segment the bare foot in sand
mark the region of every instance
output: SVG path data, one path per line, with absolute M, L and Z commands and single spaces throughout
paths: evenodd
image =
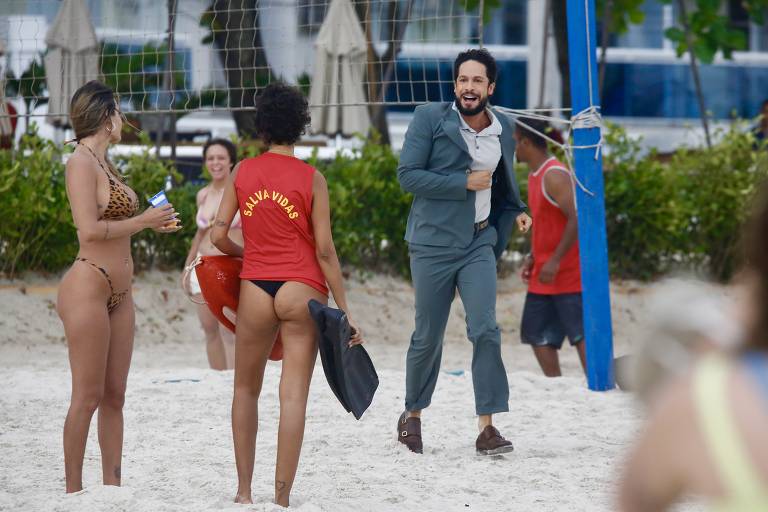
M 250 493 L 244 493 L 238 492 L 234 498 L 234 502 L 240 504 L 251 504 L 253 503 L 252 498 Z
M 287 508 L 289 507 L 290 488 L 288 488 L 285 481 L 277 480 L 275 484 L 275 504 Z

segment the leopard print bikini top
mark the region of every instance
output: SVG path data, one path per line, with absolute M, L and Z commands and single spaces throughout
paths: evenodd
M 127 190 L 127 186 L 119 184 L 112 174 L 95 154 L 91 148 L 84 144 L 78 143 L 89 151 L 97 161 L 106 174 L 109 182 L 109 198 L 108 203 L 99 220 L 115 220 L 129 218 L 135 215 L 139 207 L 138 200 L 131 196 Z
M 110 190 L 108 203 L 102 214 L 101 218 L 106 220 L 130 218 L 135 215 L 139 207 L 138 200 L 131 196 L 126 189 L 125 185 L 118 184 L 116 180 L 112 177 L 112 173 L 107 172 Z

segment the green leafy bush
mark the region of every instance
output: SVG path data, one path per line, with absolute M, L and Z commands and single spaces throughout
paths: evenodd
M 375 138 L 366 142 L 355 158 L 341 155 L 329 162 L 318 161 L 315 155 L 309 162 L 323 173 L 328 183 L 334 241 L 340 258 L 345 263 L 370 270 L 394 271 L 404 275 L 408 275 L 408 262 L 407 247 L 404 240 L 405 226 L 412 197 L 401 190 L 396 173 L 398 159 L 388 145 L 382 145 Z
M 56 271 L 71 263 L 77 253 L 76 233 L 68 205 L 65 186 L 64 168 L 62 157 L 63 149 L 37 136 L 33 124 L 30 134 L 23 136 L 16 152 L 0 151 L 0 216 L 3 220 L 0 224 L 0 270 L 3 274 L 10 275 L 29 270 Z
M 641 158 L 638 142 L 631 140 L 621 128 L 609 125 L 604 135 L 608 149 L 604 158 L 606 202 L 606 225 L 612 277 L 650 279 L 680 267 L 701 272 L 712 278 L 723 281 L 729 279 L 737 269 L 740 228 L 749 211 L 750 201 L 759 183 L 768 178 L 768 151 L 755 151 L 753 135 L 737 123 L 715 136 L 719 141 L 711 150 L 681 149 L 665 161 L 653 152 Z
M 197 229 L 195 220 L 196 208 L 196 195 L 201 186 L 188 183 L 180 185 L 176 185 L 167 192 L 167 197 L 178 213 L 183 228 L 174 234 L 160 234 L 150 230 L 144 230 L 132 237 L 132 251 L 135 268 L 140 271 L 156 267 L 166 269 L 183 267 L 192 240 Z M 127 183 L 136 191 L 143 209 L 149 206 L 148 198 L 164 188 L 169 175 L 173 183 L 178 184 L 182 177 L 176 170 L 170 161 L 156 158 L 152 149 L 153 143 L 145 133 L 140 133 L 138 138 L 142 148 L 140 152 L 118 158 L 119 167 L 127 177 Z M 241 159 L 256 156 L 261 153 L 263 148 L 258 142 L 243 140 L 233 140 L 238 146 L 238 153 Z M 200 174 L 207 182 L 211 178 L 204 166 Z
M 729 130 L 717 134 L 718 143 L 710 150 L 682 149 L 666 160 L 653 152 L 643 155 L 638 141 L 631 139 L 621 127 L 608 124 L 604 132 L 605 148 L 603 162 L 605 185 L 606 228 L 611 276 L 619 278 L 651 279 L 680 268 L 698 271 L 723 282 L 732 276 L 738 265 L 738 245 L 741 232 L 740 227 L 749 211 L 749 204 L 758 184 L 768 178 L 768 150 L 756 151 L 754 137 L 744 126 L 736 123 Z M 514 233 L 509 249 L 527 251 L 527 238 Z M 522 196 L 526 196 L 528 169 L 521 165 L 517 170 Z
M 167 192 L 168 198 L 178 213 L 183 229 L 171 234 L 161 234 L 148 229 L 143 230 L 132 237 L 132 253 L 135 269 L 146 270 L 156 266 L 162 268 L 177 268 L 182 265 L 186 256 L 189 242 L 194 235 L 196 228 L 194 218 L 196 205 L 195 196 L 198 187 L 187 185 L 181 187 L 173 188 Z M 127 179 L 127 183 L 136 193 L 139 198 L 140 212 L 149 206 L 148 198 L 164 189 L 169 175 L 174 183 L 182 178 L 169 161 L 156 158 L 151 151 L 151 141 L 143 133 L 140 138 L 142 144 L 140 152 L 126 156 L 121 156 L 116 159 L 118 167 Z
M 638 141 L 630 139 L 623 130 L 614 125 L 609 125 L 604 136 L 609 149 L 604 156 L 606 227 L 611 275 L 618 277 L 628 277 L 640 279 L 649 279 L 669 270 L 683 249 L 684 226 L 686 205 L 680 195 L 682 175 L 673 171 L 652 153 L 644 158 L 640 157 L 640 145 Z
M 24 136 L 15 152 L 0 150 L 0 214 L 4 220 L 0 225 L 0 273 L 11 276 L 29 270 L 53 272 L 62 270 L 72 263 L 78 251 L 77 237 L 66 193 L 65 168 L 62 159 L 63 155 L 72 151 L 70 147 L 60 147 L 37 136 L 33 128 L 31 133 Z M 155 266 L 176 268 L 183 263 L 189 243 L 195 231 L 194 217 L 196 187 L 186 185 L 168 191 L 168 197 L 180 215 L 184 228 L 175 234 L 158 234 L 145 229 L 132 237 L 132 252 L 137 271 Z M 145 148 L 141 153 L 117 159 L 117 165 L 127 177 L 127 183 L 136 191 L 142 210 L 149 205 L 146 199 L 163 188 L 169 173 L 174 180 L 180 177 L 169 163 L 156 158 Z
M 713 150 L 682 150 L 666 160 L 653 153 L 642 156 L 639 145 L 616 126 L 608 126 L 604 134 L 606 145 L 604 163 L 609 259 L 612 277 L 650 279 L 680 267 L 706 272 L 717 279 L 727 280 L 738 266 L 737 250 L 741 227 L 757 185 L 768 176 L 768 150 L 755 151 L 753 135 L 738 125 L 721 134 Z M 27 270 L 58 271 L 69 265 L 77 252 L 76 235 L 66 197 L 62 156 L 67 151 L 32 134 L 24 137 L 16 152 L 0 152 L 0 271 L 10 275 Z M 397 155 L 373 138 L 352 156 L 339 155 L 333 161 L 319 161 L 316 155 L 309 161 L 326 176 L 329 189 L 334 238 L 341 262 L 362 269 L 408 274 L 407 245 L 403 239 L 411 196 L 402 191 L 396 178 Z M 183 230 L 174 234 L 158 234 L 146 229 L 133 237 L 132 249 L 136 270 L 152 268 L 181 268 L 195 230 L 195 196 L 199 187 L 188 184 L 172 188 L 167 194 L 182 219 Z M 174 182 L 181 178 L 169 162 L 157 159 L 148 148 L 133 155 L 118 158 L 116 162 L 139 197 L 143 208 L 148 206 L 147 198 L 164 188 L 168 175 Z M 527 252 L 529 238 L 514 231 L 509 249 Z M 523 198 L 527 197 L 527 168 L 519 165 L 516 170 Z M 260 146 L 244 148 L 241 157 L 259 154 Z M 143 148 L 151 147 L 150 141 L 145 139 Z
M 685 212 L 684 227 L 685 235 L 683 260 L 691 267 L 703 270 L 717 280 L 727 280 L 737 270 L 739 241 L 741 234 L 741 226 L 749 213 L 750 202 L 757 188 L 768 176 L 768 152 L 765 147 L 755 151 L 753 135 L 737 123 L 727 131 L 717 134 L 720 141 L 710 151 L 694 150 L 683 150 L 674 155 L 669 164 L 669 172 L 678 174 L 682 177 L 679 193 Z

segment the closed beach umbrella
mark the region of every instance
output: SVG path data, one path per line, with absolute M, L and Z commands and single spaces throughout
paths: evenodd
M 6 103 L 4 93 L 5 95 L 5 70 L 0 65 L 0 137 L 9 137 L 13 135 L 13 130 Z M 0 39 L 0 57 L 5 53 L 5 43 Z
M 367 133 L 371 124 L 366 103 L 365 93 L 363 89 L 367 47 L 366 38 L 350 0 L 332 0 L 331 4 L 317 37 L 315 65 L 309 99 L 312 119 L 311 126 L 313 132 L 331 135 L 342 134 Z
M 48 49 L 44 59 L 49 97 L 48 112 L 55 115 L 47 117 L 49 123 L 59 126 L 68 125 L 69 103 L 74 92 L 85 83 L 99 78 L 99 47 L 94 28 L 90 20 L 90 16 L 84 0 L 63 0 L 54 22 L 46 35 L 45 39 Z

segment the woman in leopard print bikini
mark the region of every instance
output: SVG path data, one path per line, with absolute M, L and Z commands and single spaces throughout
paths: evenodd
M 102 458 L 103 484 L 120 486 L 123 431 L 123 404 L 134 339 L 134 308 L 131 290 L 133 267 L 130 250 L 130 236 L 148 227 L 160 233 L 170 233 L 178 230 L 172 205 L 148 209 L 137 216 L 138 199 L 107 158 L 107 147 L 121 139 L 122 119 L 112 90 L 100 82 L 92 81 L 79 88 L 71 100 L 70 115 L 78 145 L 66 164 L 66 189 L 79 241 L 79 252 L 75 262 L 63 277 L 58 290 L 57 311 L 64 325 L 72 377 L 71 400 L 64 426 L 64 447 L 66 492 L 76 492 L 82 489 L 82 466 L 91 418 L 98 408 L 98 435 Z

